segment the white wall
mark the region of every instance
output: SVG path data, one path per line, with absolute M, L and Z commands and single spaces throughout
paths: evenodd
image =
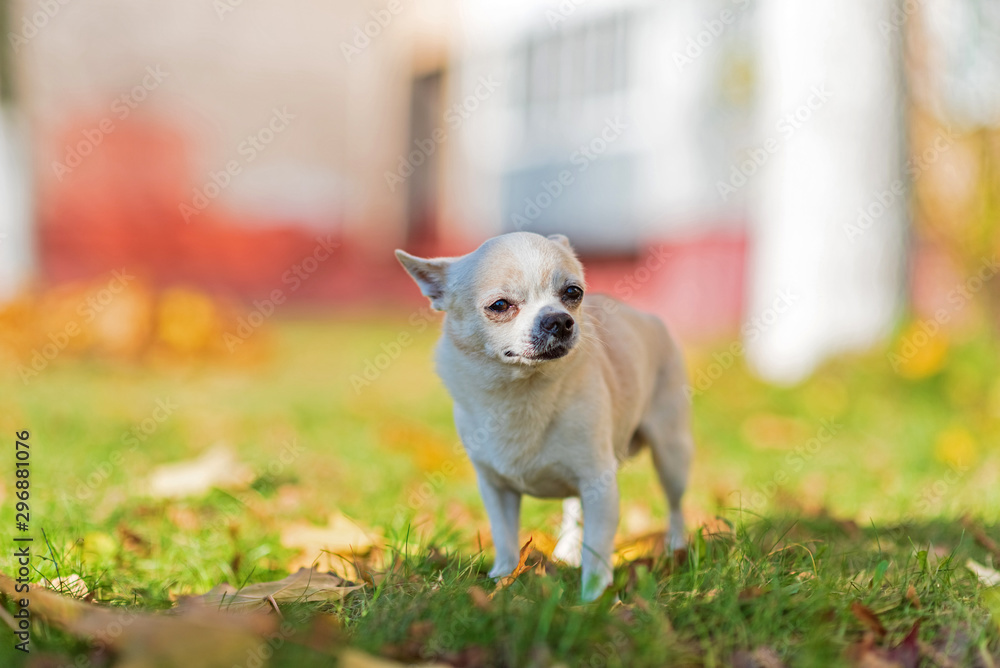
M 776 147 L 753 178 L 754 188 L 748 319 L 761 318 L 748 344 L 748 359 L 768 379 L 792 382 L 809 373 L 828 356 L 846 350 L 867 348 L 888 334 L 898 314 L 904 292 L 904 244 L 908 218 L 903 163 L 903 131 L 900 32 L 885 35 L 879 24 L 890 19 L 890 0 L 760 0 L 760 90 L 759 123 L 761 137 L 773 137 Z M 792 305 L 781 307 L 776 301 L 783 292 L 792 295 Z M 790 113 L 799 115 L 794 122 L 787 120 Z
M 26 286 L 34 269 L 33 245 L 31 235 L 27 153 L 21 118 L 11 110 L 0 106 L 0 300 L 7 299 Z

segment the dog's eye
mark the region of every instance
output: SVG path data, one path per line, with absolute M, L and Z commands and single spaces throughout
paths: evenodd
M 571 285 L 566 288 L 563 293 L 563 298 L 569 301 L 575 301 L 580 300 L 583 296 L 583 290 L 577 286 Z
M 488 308 L 490 310 L 497 313 L 502 313 L 506 311 L 510 308 L 511 304 L 506 300 L 500 299 L 491 304 Z

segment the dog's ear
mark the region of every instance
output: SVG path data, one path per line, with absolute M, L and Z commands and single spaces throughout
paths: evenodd
M 565 235 L 559 234 L 553 234 L 546 237 L 552 241 L 558 243 L 568 248 L 572 249 L 569 239 Z
M 434 258 L 426 259 L 417 257 L 397 249 L 394 254 L 400 263 L 418 285 L 423 295 L 430 299 L 432 307 L 437 310 L 445 310 L 447 290 L 447 272 L 454 259 L 450 258 Z

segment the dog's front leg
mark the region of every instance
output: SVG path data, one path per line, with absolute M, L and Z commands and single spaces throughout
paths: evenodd
M 519 519 L 521 496 L 518 492 L 497 486 L 485 475 L 479 473 L 477 477 L 481 496 L 489 519 L 495 550 L 495 563 L 488 575 L 493 578 L 508 576 L 519 563 Z
M 615 535 L 619 519 L 619 492 L 617 483 L 616 470 L 612 469 L 609 475 L 604 475 L 583 485 L 581 493 L 583 516 L 582 583 L 581 597 L 584 602 L 592 601 L 598 598 L 613 581 L 612 558 Z

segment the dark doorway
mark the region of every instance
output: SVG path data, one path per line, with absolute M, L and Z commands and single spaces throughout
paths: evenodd
M 445 147 L 438 140 L 446 130 L 443 117 L 443 70 L 436 71 L 414 78 L 411 93 L 409 141 L 407 147 L 407 158 L 414 171 L 408 179 L 407 196 L 407 230 L 408 242 L 411 247 L 435 246 L 437 239 L 439 208 L 439 190 L 440 156 Z

